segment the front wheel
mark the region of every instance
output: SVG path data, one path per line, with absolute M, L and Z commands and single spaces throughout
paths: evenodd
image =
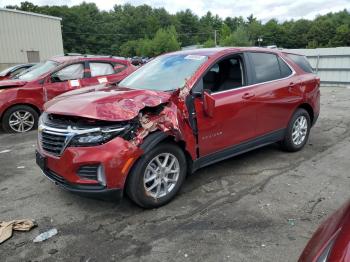
M 179 190 L 186 176 L 186 159 L 184 153 L 179 147 L 172 143 L 162 143 L 140 158 L 130 172 L 126 187 L 126 192 L 130 199 L 143 208 L 154 208 L 159 207 L 167 203 L 174 198 L 176 194 Z
M 309 114 L 305 109 L 300 108 L 295 111 L 288 125 L 285 138 L 281 143 L 283 149 L 290 152 L 295 152 L 300 150 L 304 147 L 307 142 L 309 135 L 311 126 L 311 122 Z
M 2 126 L 5 132 L 12 133 L 22 133 L 27 132 L 37 127 L 38 119 L 38 113 L 31 107 L 24 105 L 18 105 L 10 108 L 5 112 L 2 118 Z

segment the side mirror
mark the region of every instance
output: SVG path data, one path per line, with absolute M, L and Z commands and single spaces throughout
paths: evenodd
M 215 105 L 215 101 L 214 97 L 210 94 L 210 91 L 206 90 L 204 90 L 203 95 L 203 101 L 204 111 L 209 117 L 213 117 L 214 115 Z
M 52 83 L 58 82 L 62 82 L 62 81 L 59 76 L 55 75 L 51 75 L 51 79 L 50 77 Z

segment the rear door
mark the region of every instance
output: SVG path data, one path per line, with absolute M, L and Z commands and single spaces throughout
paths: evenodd
M 295 108 L 302 99 L 302 94 L 300 90 L 300 80 L 291 67 L 278 55 L 274 53 L 262 52 L 250 52 L 248 54 L 252 70 L 253 77 L 253 81 L 255 88 L 255 95 L 253 99 L 257 106 L 258 118 L 257 116 L 256 135 L 259 136 L 263 135 L 286 128 L 292 113 Z
M 83 87 L 83 82 L 85 75 L 85 62 L 76 63 L 70 64 L 56 71 L 49 76 L 46 80 L 43 87 L 44 91 L 45 101 L 51 100 L 54 97 L 63 93 L 74 89 Z
M 95 85 L 108 82 L 118 82 L 122 80 L 126 75 L 126 70 L 127 66 L 121 63 L 116 63 L 108 61 L 104 61 L 100 60 L 102 61 L 89 61 L 90 77 L 86 79 L 86 85 Z

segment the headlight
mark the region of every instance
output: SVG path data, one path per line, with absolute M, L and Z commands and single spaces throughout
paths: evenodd
M 79 134 L 74 135 L 70 143 L 71 146 L 93 146 L 100 145 L 109 141 L 119 135 L 123 134 L 128 130 L 128 126 L 124 126 L 126 127 L 111 129 L 109 128 L 101 129 L 98 131 L 89 133 Z

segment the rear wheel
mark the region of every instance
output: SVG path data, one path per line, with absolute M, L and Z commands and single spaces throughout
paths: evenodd
M 309 135 L 311 126 L 311 122 L 310 117 L 308 113 L 305 109 L 299 108 L 293 115 L 288 125 L 286 135 L 284 139 L 281 143 L 283 149 L 290 152 L 295 152 L 300 150 L 304 147 L 307 142 Z
M 37 127 L 38 119 L 38 114 L 32 107 L 24 105 L 17 105 L 19 106 L 14 106 L 8 109 L 4 114 L 2 120 L 2 126 L 5 132 L 12 133 L 22 133 L 27 132 Z
M 130 172 L 126 187 L 126 191 L 130 199 L 140 206 L 146 208 L 152 208 L 159 207 L 167 203 L 174 198 L 176 194 L 179 190 L 186 176 L 186 159 L 184 153 L 179 147 L 172 143 L 163 143 L 158 145 L 148 153 L 140 158 Z

